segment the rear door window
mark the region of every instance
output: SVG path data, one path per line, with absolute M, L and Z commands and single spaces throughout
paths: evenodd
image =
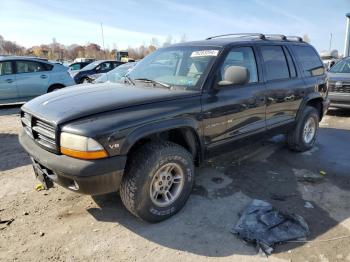
M 268 81 L 279 80 L 288 79 L 289 77 L 289 71 L 287 61 L 285 55 L 281 46 L 261 46 L 261 52 L 263 59 L 265 67 L 266 74 L 266 80 Z
M 16 70 L 18 74 L 21 73 L 31 73 L 47 71 L 51 70 L 53 66 L 51 65 L 46 65 L 46 64 L 35 61 L 16 61 Z
M 291 78 L 295 78 L 297 75 L 295 66 L 291 56 L 288 49 L 285 48 L 284 50 L 287 58 L 288 64 L 290 75 Z
M 313 48 L 309 46 L 302 46 L 294 45 L 293 48 L 296 54 L 296 56 L 298 60 L 301 65 L 303 71 L 306 76 L 316 76 L 324 74 L 325 72 L 324 66 L 319 57 Z
M 8 75 L 13 74 L 12 67 L 12 62 L 10 61 L 6 61 L 4 62 L 0 62 L 0 76 L 4 75 Z

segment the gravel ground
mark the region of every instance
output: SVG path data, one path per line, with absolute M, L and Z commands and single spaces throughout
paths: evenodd
M 322 122 L 316 146 L 310 151 L 300 154 L 290 152 L 284 145 L 283 137 L 248 146 L 209 161 L 197 171 L 196 185 L 190 198 L 183 210 L 169 220 L 156 224 L 148 224 L 140 221 L 128 213 L 123 206 L 117 193 L 95 197 L 75 194 L 58 186 L 48 191 L 35 191 L 36 182 L 28 157 L 20 147 L 17 135 L 20 129 L 18 107 L 0 109 L 0 220 L 14 219 L 10 225 L 0 224 L 0 261 L 172 261 L 345 261 L 350 261 L 350 238 L 334 239 L 343 236 L 350 236 L 350 156 L 348 152 L 350 137 L 350 112 L 339 110 L 330 111 Z M 306 219 L 311 229 L 310 242 L 288 243 L 277 246 L 273 254 L 267 258 L 258 254 L 254 246 L 246 244 L 231 234 L 230 230 L 239 218 L 239 212 L 254 198 L 266 200 L 282 210 L 298 213 Z M 326 172 L 325 176 L 310 182 L 304 181 L 305 175 L 318 176 L 320 171 Z M 310 202 L 314 208 L 305 208 L 305 202 Z M 276 195 L 283 196 L 284 200 L 274 200 Z

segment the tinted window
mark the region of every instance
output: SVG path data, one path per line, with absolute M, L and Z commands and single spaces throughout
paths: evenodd
M 224 74 L 226 69 L 231 66 L 242 66 L 247 68 L 249 72 L 250 77 L 249 82 L 250 83 L 258 82 L 258 79 L 256 63 L 254 53 L 251 47 L 236 47 L 238 48 L 233 48 L 228 54 L 221 68 L 221 79 L 225 78 L 224 77 Z
M 34 61 L 16 61 L 16 65 L 17 73 L 29 73 L 46 71 L 51 70 L 53 66 L 51 65 L 46 65 L 46 64 Z
M 0 75 L 8 75 L 13 73 L 12 70 L 11 62 L 9 61 L 5 61 L 7 62 L 0 62 Z
M 266 81 L 277 80 L 285 79 L 289 78 L 289 71 L 286 59 L 283 51 L 281 46 L 262 46 L 261 49 L 263 60 L 265 65 L 266 73 Z
M 81 66 L 83 65 L 79 64 L 73 64 L 68 67 L 72 70 L 77 70 L 81 69 Z
M 112 69 L 112 66 L 110 62 L 105 62 L 101 64 L 101 70 L 108 70 Z
M 284 48 L 285 52 L 287 58 L 290 75 L 290 77 L 293 78 L 297 76 L 295 66 L 290 54 L 288 50 L 286 48 L 285 50 Z
M 306 75 L 307 76 L 315 76 L 324 74 L 324 68 L 323 64 L 314 49 L 308 46 L 294 46 L 294 49 L 299 62 L 301 63 L 302 68 Z

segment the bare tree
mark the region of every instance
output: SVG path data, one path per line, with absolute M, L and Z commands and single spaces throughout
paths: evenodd
M 171 35 L 168 35 L 164 43 L 163 42 L 163 47 L 164 47 L 168 46 L 172 44 L 173 39 Z
M 180 43 L 186 42 L 187 41 L 187 37 L 186 34 L 183 34 L 180 39 Z

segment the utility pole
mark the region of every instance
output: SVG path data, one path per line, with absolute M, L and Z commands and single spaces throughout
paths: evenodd
M 104 53 L 105 51 L 105 47 L 104 38 L 103 25 L 101 21 L 101 33 L 102 37 L 103 49 Z
M 329 51 L 331 51 L 332 45 L 332 33 L 330 33 L 330 38 L 329 47 Z

